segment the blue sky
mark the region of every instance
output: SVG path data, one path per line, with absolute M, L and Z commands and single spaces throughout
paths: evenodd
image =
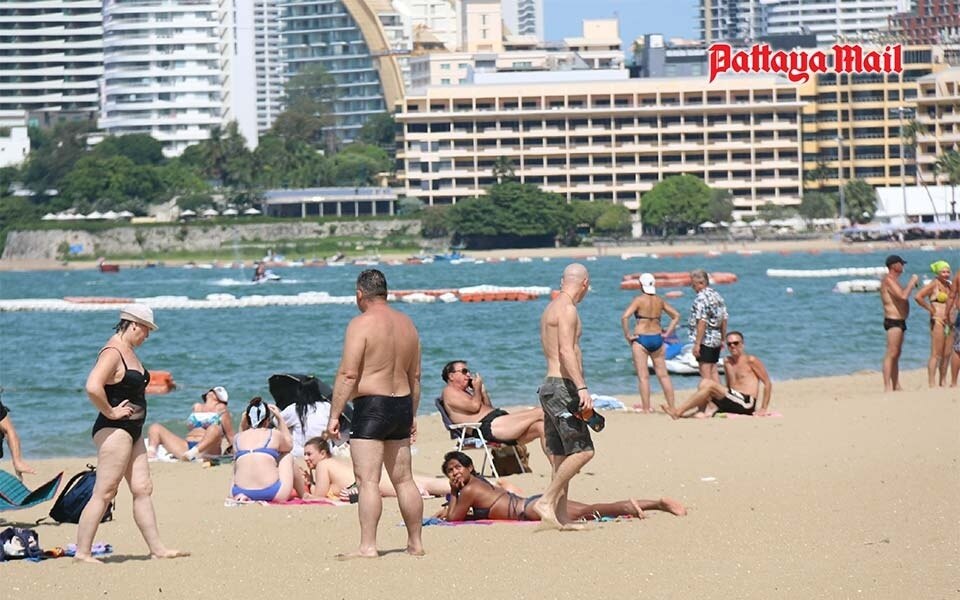
M 679 36 L 689 38 L 696 38 L 696 19 L 699 5 L 698 0 L 543 0 L 546 34 L 547 40 L 559 40 L 564 37 L 578 36 L 581 31 L 580 21 L 585 18 L 608 18 L 618 14 L 620 22 L 620 34 L 626 49 L 636 37 L 646 33 L 661 33 L 667 36 Z

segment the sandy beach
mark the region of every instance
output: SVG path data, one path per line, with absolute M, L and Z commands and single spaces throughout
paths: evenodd
M 736 241 L 694 239 L 693 241 L 677 240 L 672 244 L 651 243 L 647 244 L 627 243 L 623 245 L 548 248 L 508 249 L 477 251 L 470 250 L 465 253 L 475 258 L 512 259 L 523 257 L 580 258 L 599 256 L 620 256 L 624 254 L 655 254 L 663 256 L 694 255 L 712 256 L 707 253 L 768 252 L 784 253 L 841 251 L 855 254 L 886 250 L 892 251 L 913 248 L 955 249 L 960 247 L 960 239 L 928 240 L 916 240 L 900 244 L 889 242 L 881 242 L 850 244 L 827 238 L 809 240 L 782 240 Z M 0 271 L 59 270 L 72 270 L 95 269 L 99 264 L 92 260 L 59 261 L 44 259 L 0 259 Z M 144 260 L 109 260 L 124 267 L 144 267 Z M 393 253 L 385 252 L 379 257 L 384 260 L 406 258 L 411 253 Z M 164 260 L 165 266 L 181 266 L 189 261 L 182 260 Z M 220 259 L 229 263 L 233 260 L 227 250 Z
M 172 547 L 192 550 L 194 557 L 173 561 L 151 561 L 132 520 L 130 493 L 122 486 L 113 522 L 102 525 L 96 540 L 115 546 L 105 566 L 75 565 L 68 559 L 0 564 L 7 598 L 46 598 L 337 598 L 956 598 L 959 592 L 960 527 L 953 504 L 960 495 L 960 390 L 925 388 L 925 373 L 914 371 L 904 375 L 905 392 L 883 395 L 878 372 L 775 383 L 773 406 L 783 417 L 671 421 L 667 416 L 609 411 L 606 430 L 595 436 L 597 456 L 572 483 L 571 498 L 586 501 L 673 496 L 689 506 L 686 518 L 653 512 L 646 520 L 609 521 L 584 532 L 536 532 L 530 524 L 506 524 L 425 528 L 426 557 L 417 560 L 402 553 L 405 537 L 395 499 L 386 499 L 379 537 L 384 556 L 374 561 L 337 562 L 333 555 L 354 549 L 358 536 L 356 507 L 223 506 L 231 474 L 230 466 L 205 468 L 192 464 L 153 463 L 154 496 L 163 538 Z M 418 472 L 434 473 L 452 444 L 436 415 L 420 419 L 414 466 Z M 531 446 L 533 473 L 509 478 L 529 495 L 543 490 L 549 477 L 544 455 Z M 34 486 L 63 469 L 69 477 L 93 459 L 32 460 L 39 473 L 27 480 Z M 76 525 L 37 526 L 43 548 L 75 542 Z M 0 513 L 2 524 L 31 524 L 49 511 L 49 503 L 23 511 Z M 425 500 L 427 513 L 437 510 L 442 499 Z M 637 397 L 621 396 L 629 406 Z

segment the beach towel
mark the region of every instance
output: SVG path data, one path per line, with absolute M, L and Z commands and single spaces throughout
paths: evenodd
M 423 526 L 458 526 L 481 525 L 506 524 L 515 525 L 528 525 L 532 524 L 537 525 L 539 521 L 525 521 L 503 520 L 488 520 L 448 521 L 434 517 L 423 518 Z M 405 526 L 401 522 L 399 526 Z
M 625 405 L 615 397 L 595 394 L 591 394 L 594 409 L 603 410 L 625 410 Z
M 32 491 L 28 488 L 15 476 L 4 471 L 0 471 L 0 511 L 9 510 L 16 510 L 30 507 L 52 499 L 55 495 L 59 486 L 63 473 L 62 471 L 52 479 Z
M 245 505 L 283 506 L 350 506 L 351 503 L 342 501 L 323 498 L 303 499 L 297 498 L 293 498 L 286 501 L 275 501 L 271 502 L 261 501 L 243 501 L 230 498 L 226 498 L 224 502 L 224 507 L 233 507 Z
M 713 418 L 739 419 L 746 418 L 783 418 L 782 414 L 776 411 L 769 411 L 765 416 L 747 415 L 735 413 L 716 413 Z

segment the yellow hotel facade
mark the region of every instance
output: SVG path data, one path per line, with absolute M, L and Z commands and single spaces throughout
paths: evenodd
M 687 173 L 701 177 L 709 186 L 731 190 L 737 209 L 751 210 L 765 203 L 797 204 L 802 192 L 800 117 L 802 106 L 797 87 L 773 76 L 722 78 L 708 85 L 705 78 L 627 79 L 622 71 L 588 75 L 600 78 L 581 82 L 563 73 L 532 74 L 516 73 L 516 81 L 433 87 L 407 96 L 395 116 L 399 125 L 398 169 L 404 192 L 431 205 L 448 204 L 477 195 L 494 182 L 493 168 L 498 159 L 509 160 L 517 179 L 573 199 L 619 202 L 637 211 L 641 195 L 667 176 Z

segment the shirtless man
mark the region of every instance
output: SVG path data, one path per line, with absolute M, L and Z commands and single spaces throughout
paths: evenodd
M 704 410 L 712 402 L 717 408 L 716 412 L 763 416 L 767 414 L 772 392 L 772 384 L 763 362 L 758 357 L 744 353 L 744 336 L 738 331 L 731 331 L 726 336 L 726 344 L 731 354 L 724 360 L 724 365 L 727 387 L 715 382 L 707 380 L 702 381 L 697 391 L 677 410 L 665 404 L 660 407 L 674 419 L 682 418 L 690 409 Z M 761 381 L 763 385 L 763 397 L 760 409 L 756 407 Z
M 382 501 L 379 484 L 384 466 L 396 492 L 400 509 L 407 531 L 407 554 L 419 556 L 424 554 L 421 537 L 423 502 L 412 475 L 410 444 L 416 437 L 416 413 L 419 405 L 421 352 L 418 332 L 409 317 L 387 305 L 387 282 L 382 272 L 371 268 L 359 274 L 356 286 L 356 302 L 361 314 L 350 321 L 346 330 L 342 358 L 337 373 L 327 434 L 331 440 L 339 436 L 339 419 L 347 401 L 353 401 L 354 410 L 351 437 L 351 453 L 359 494 L 358 512 L 361 534 L 359 550 L 342 558 L 377 558 L 376 533 L 382 510 Z
M 541 407 L 509 413 L 501 409 L 494 409 L 480 373 L 471 373 L 465 361 L 456 360 L 446 364 L 442 370 L 441 377 L 447 384 L 441 393 L 441 398 L 453 423 L 481 423 L 480 430 L 486 440 L 509 444 L 525 444 L 539 437 L 542 446 L 544 413 Z
M 569 482 L 594 455 L 594 448 L 586 422 L 570 414 L 568 405 L 577 400 L 580 411 L 592 409 L 593 404 L 585 382 L 579 343 L 582 331 L 577 305 L 585 296 L 589 288 L 589 275 L 587 269 L 578 262 L 565 267 L 561 281 L 560 293 L 546 308 L 541 318 L 540 327 L 541 343 L 547 365 L 546 376 L 539 390 L 539 397 L 544 414 L 544 445 L 553 470 L 551 482 L 541 498 L 531 507 L 539 516 L 543 527 L 559 529 L 581 529 L 583 525 L 570 520 L 567 503 Z
M 902 389 L 899 382 L 899 362 L 909 309 L 909 300 L 910 294 L 919 279 L 916 274 L 912 275 L 905 287 L 901 287 L 899 280 L 906 262 L 899 255 L 891 255 L 886 258 L 888 274 L 884 277 L 880 291 L 884 315 L 883 325 L 886 332 L 887 346 L 882 366 L 882 370 L 885 392 L 898 391 Z

